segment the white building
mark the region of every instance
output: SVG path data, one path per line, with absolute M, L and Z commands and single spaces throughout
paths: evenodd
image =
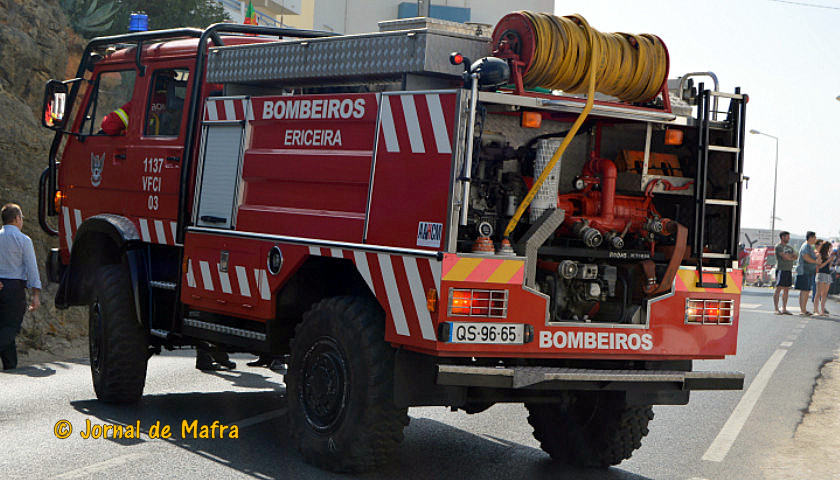
M 418 16 L 418 0 L 254 0 L 253 4 L 258 15 L 258 23 L 266 25 L 282 25 L 305 29 L 323 30 L 348 34 L 378 31 L 378 21 Z M 432 0 L 429 6 L 429 17 L 459 22 L 469 22 L 493 25 L 506 14 L 518 10 L 528 10 L 552 13 L 554 9 L 554 0 L 520 0 L 514 3 L 501 0 Z M 234 22 L 242 22 L 248 2 L 236 0 L 219 0 L 225 7 Z
M 251 0 L 257 15 L 257 20 L 260 25 L 281 26 L 282 23 L 281 18 L 288 16 L 299 16 L 301 13 L 301 7 L 303 0 Z M 234 23 L 243 23 L 246 10 L 248 5 L 248 1 L 232 0 L 217 0 L 222 4 Z

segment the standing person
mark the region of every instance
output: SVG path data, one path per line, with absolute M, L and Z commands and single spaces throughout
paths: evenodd
M 813 247 L 815 255 L 817 256 L 818 264 L 820 263 L 818 253 L 822 246 L 825 241 L 822 239 L 817 239 Z M 812 302 L 816 302 L 816 297 L 817 289 L 816 280 L 812 283 L 811 294 L 811 298 Z
M 814 301 L 814 313 L 821 316 L 825 316 L 829 313 L 825 308 L 829 287 L 831 283 L 830 266 L 835 256 L 831 251 L 831 244 L 826 241 L 821 244 L 819 251 L 816 279 L 816 295 Z
M 0 356 L 4 371 L 17 368 L 17 356 L 15 338 L 20 330 L 24 313 L 27 311 L 25 290 L 29 287 L 31 294 L 31 302 L 27 310 L 32 311 L 40 308 L 40 293 L 41 285 L 32 240 L 21 232 L 23 221 L 22 211 L 17 204 L 9 203 L 0 208 L 0 218 L 4 226 L 0 229 Z
M 800 315 L 812 315 L 807 310 L 808 296 L 814 284 L 817 264 L 818 261 L 813 246 L 816 241 L 815 232 L 809 231 L 806 234 L 806 242 L 803 243 L 799 251 L 799 263 L 797 269 L 797 277 L 795 283 L 795 289 L 799 291 L 799 295 Z
M 779 235 L 780 241 L 775 247 L 776 265 L 776 278 L 774 296 L 774 306 L 776 315 L 793 315 L 786 309 L 789 294 L 789 290 L 792 285 L 792 268 L 797 256 L 793 248 L 789 245 L 790 235 L 788 231 L 782 231 Z M 782 310 L 779 309 L 779 303 L 780 293 L 782 300 Z

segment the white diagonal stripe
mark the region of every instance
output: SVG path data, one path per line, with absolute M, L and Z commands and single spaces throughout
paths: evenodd
M 367 260 L 367 256 L 365 252 L 355 251 L 354 256 L 355 262 L 358 270 L 369 287 L 371 292 L 375 294 L 375 291 L 370 272 L 369 267 Z
M 230 282 L 228 272 L 222 272 L 220 266 L 221 265 L 217 264 L 217 270 L 219 275 L 220 281 L 220 285 L 223 293 L 230 294 L 232 293 L 231 285 Z
M 259 281 L 258 286 L 260 295 L 263 300 L 270 300 L 270 289 L 267 280 L 267 272 L 263 269 L 259 269 Z
M 151 239 L 148 222 L 146 219 L 141 218 L 139 221 L 141 229 L 141 237 L 144 242 L 151 242 Z
M 199 261 L 202 279 L 205 290 L 214 291 L 214 288 L 208 261 Z
M 319 247 L 311 246 L 309 246 L 309 251 L 310 255 L 321 256 L 321 251 Z
M 216 106 L 216 100 L 209 100 L 206 105 L 207 109 L 208 119 L 212 121 L 218 120 L 218 114 Z
M 71 222 L 69 212 L 69 207 L 62 207 L 64 222 L 65 236 L 68 250 L 71 250 L 72 244 L 72 237 L 73 235 Z
M 407 276 L 413 301 L 420 325 L 423 338 L 429 340 L 435 340 L 434 328 L 432 322 L 430 314 L 427 307 L 426 298 L 415 257 L 402 256 L 402 258 Z
M 158 242 L 160 244 L 167 245 L 166 232 L 164 226 L 163 221 L 159 220 L 155 220 L 154 223 L 155 228 Z
M 253 112 L 251 108 L 251 104 L 250 99 L 243 99 L 242 102 L 243 106 L 243 110 L 245 113 L 245 120 L 250 121 L 254 120 L 254 117 Z
M 343 252 L 341 249 L 335 248 L 330 248 L 331 256 L 335 258 L 343 258 Z
M 233 100 L 227 99 L 229 100 L 224 100 L 224 104 L 225 112 L 226 117 L 225 120 L 236 120 L 236 115 L 235 106 Z
M 195 288 L 196 286 L 196 282 L 195 280 L 194 273 L 192 265 L 192 260 L 188 260 L 187 273 L 187 283 L 190 288 Z
M 439 153 L 451 153 L 451 146 L 446 124 L 438 94 L 427 94 L 426 99 L 431 119 L 437 149 Z
M 173 242 L 173 244 L 177 244 L 177 222 L 170 222 L 170 226 Z
M 399 152 L 400 150 L 392 113 L 390 100 L 392 96 L 384 96 L 382 104 L 382 113 L 381 124 L 387 152 Z
M 247 276 L 247 270 L 242 266 L 236 266 L 235 268 L 237 276 L 240 292 L 241 295 L 245 297 L 251 297 L 250 287 Z
M 440 288 L 442 268 L 442 262 L 436 261 L 427 260 L 429 263 L 432 273 L 435 285 L 436 290 L 440 293 Z
M 77 229 L 81 226 L 82 222 L 82 215 L 80 210 L 78 209 L 74 209 L 74 215 Z
M 415 104 L 414 95 L 408 94 L 400 96 L 409 137 L 412 153 L 425 153 L 424 143 Z
M 409 336 L 410 334 L 402 304 L 389 254 L 377 254 L 382 273 L 387 296 L 392 316 L 397 334 L 405 336 Z

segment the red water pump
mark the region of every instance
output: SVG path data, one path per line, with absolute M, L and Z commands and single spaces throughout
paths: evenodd
M 565 220 L 558 232 L 559 235 L 571 235 L 581 239 L 589 247 L 596 247 L 606 241 L 609 248 L 620 249 L 624 247 L 624 237 L 628 232 L 636 234 L 655 233 L 668 234 L 672 233 L 671 221 L 661 218 L 652 203 L 652 197 L 648 191 L 644 197 L 615 195 L 617 172 L 615 164 L 610 160 L 593 155 L 584 167 L 581 175 L 576 182 L 580 192 L 558 195 L 558 207 L 566 212 Z M 593 188 L 600 185 L 600 192 Z

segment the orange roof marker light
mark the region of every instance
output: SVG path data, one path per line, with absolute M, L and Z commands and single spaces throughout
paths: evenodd
M 528 111 L 522 111 L 521 116 L 521 127 L 526 128 L 532 128 L 536 129 L 541 127 L 542 116 L 540 112 Z
M 665 133 L 665 145 L 678 146 L 683 144 L 684 136 L 684 131 L 680 129 L 676 129 L 666 128 Z

